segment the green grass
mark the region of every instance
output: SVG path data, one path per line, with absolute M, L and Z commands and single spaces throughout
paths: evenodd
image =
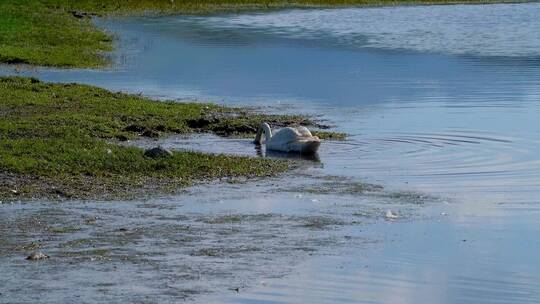
M 442 4 L 465 3 L 486 3 L 501 2 L 503 1 L 483 0 L 110 0 L 106 1 L 98 0 L 43 0 L 48 4 L 73 10 L 77 10 L 99 14 L 129 14 L 145 12 L 196 14 L 203 14 L 221 12 L 236 12 L 250 10 L 262 10 L 286 8 L 307 8 L 328 7 L 361 6 L 399 5 L 416 4 Z
M 300 7 L 322 7 L 415 4 L 485 3 L 504 2 L 504 0 L 289 0 L 285 1 L 281 0 L 0 0 L 0 63 L 18 64 L 22 63 L 26 64 L 46 66 L 92 68 L 105 66 L 110 62 L 103 52 L 112 51 L 112 37 L 94 27 L 87 16 L 95 15 L 161 13 L 202 14 L 220 12 L 230 12 L 250 10 L 261 10 Z M 75 18 L 82 13 L 87 13 L 86 17 Z
M 94 27 L 89 18 L 79 19 L 70 16 L 65 10 L 44 4 L 40 1 L 32 0 L 1 0 L 0 5 L 0 62 L 15 64 L 22 63 L 27 64 L 66 67 L 99 67 L 107 64 L 108 60 L 102 53 L 112 50 L 112 37 Z
M 27 197 L 113 198 L 139 195 L 149 192 L 172 190 L 189 185 L 196 181 L 229 177 L 257 177 L 273 175 L 290 168 L 291 162 L 266 159 L 207 154 L 192 152 L 176 152 L 171 158 L 153 159 L 144 156 L 142 149 L 118 144 L 121 140 L 141 138 L 141 134 L 149 136 L 159 136 L 174 133 L 184 134 L 194 132 L 217 132 L 223 135 L 247 134 L 263 121 L 269 121 L 275 124 L 309 123 L 309 119 L 299 116 L 282 116 L 255 114 L 241 109 L 228 108 L 210 104 L 159 102 L 135 95 L 116 93 L 87 85 L 44 83 L 32 78 L 12 77 L 0 77 L 0 200 Z

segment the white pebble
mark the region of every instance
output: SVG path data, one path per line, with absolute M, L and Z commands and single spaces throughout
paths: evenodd
M 388 219 L 397 219 L 398 217 L 398 215 L 393 213 L 391 210 L 387 210 L 385 216 Z

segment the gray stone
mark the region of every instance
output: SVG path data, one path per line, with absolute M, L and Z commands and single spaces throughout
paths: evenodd
M 168 157 L 172 156 L 173 154 L 171 151 L 162 147 L 156 147 L 149 149 L 145 150 L 144 155 L 147 157 L 153 158 Z
M 49 257 L 49 256 L 41 252 L 34 252 L 25 259 L 30 260 L 41 260 L 48 259 Z

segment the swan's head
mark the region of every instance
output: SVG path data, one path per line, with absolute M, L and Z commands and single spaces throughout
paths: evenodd
M 255 144 L 260 145 L 262 140 L 262 139 L 263 132 L 267 141 L 272 137 L 272 131 L 268 123 L 262 123 L 259 128 L 256 135 L 254 142 Z

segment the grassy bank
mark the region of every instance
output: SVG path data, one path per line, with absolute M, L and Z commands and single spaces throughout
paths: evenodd
M 302 7 L 322 7 L 421 4 L 483 3 L 506 2 L 501 0 L 366 0 L 200 0 L 1 0 L 0 5 L 0 63 L 40 65 L 44 66 L 93 68 L 106 65 L 109 61 L 102 53 L 112 50 L 112 39 L 110 35 L 95 28 L 90 21 L 91 15 L 126 14 L 140 14 L 148 12 L 165 13 L 201 14 L 205 13 Z
M 145 12 L 149 11 L 156 12 L 191 14 L 200 14 L 222 12 L 236 12 L 252 10 L 261 10 L 287 8 L 308 8 L 329 7 L 362 6 L 400 5 L 421 4 L 444 4 L 467 3 L 485 3 L 504 2 L 493 0 L 379 0 L 110 0 L 106 1 L 98 0 L 81 0 L 77 1 L 69 0 L 42 0 L 49 4 L 73 10 L 77 10 L 99 14 L 126 14 Z
M 63 8 L 57 6 L 44 4 L 43 1 L 33 0 L 1 0 L 0 5 L 0 63 L 17 64 L 21 63 L 35 65 L 67 67 L 98 67 L 106 65 L 108 61 L 103 52 L 112 51 L 112 37 L 94 27 L 88 18 L 79 19 L 72 16 Z
M 212 132 L 224 136 L 253 134 L 260 122 L 268 121 L 275 125 L 310 124 L 309 120 L 300 116 L 281 116 L 256 114 L 240 109 L 228 108 L 210 104 L 158 102 L 135 95 L 116 93 L 87 85 L 45 83 L 33 78 L 1 77 L 0 82 L 0 200 L 37 197 L 98 198 L 113 198 L 140 195 L 147 192 L 164 191 L 189 185 L 196 181 L 229 177 L 255 177 L 272 175 L 286 170 L 291 163 L 276 160 L 185 152 L 176 152 L 172 157 L 157 159 L 145 157 L 142 149 L 120 145 L 121 141 L 146 137 L 155 137 L 196 132 Z

